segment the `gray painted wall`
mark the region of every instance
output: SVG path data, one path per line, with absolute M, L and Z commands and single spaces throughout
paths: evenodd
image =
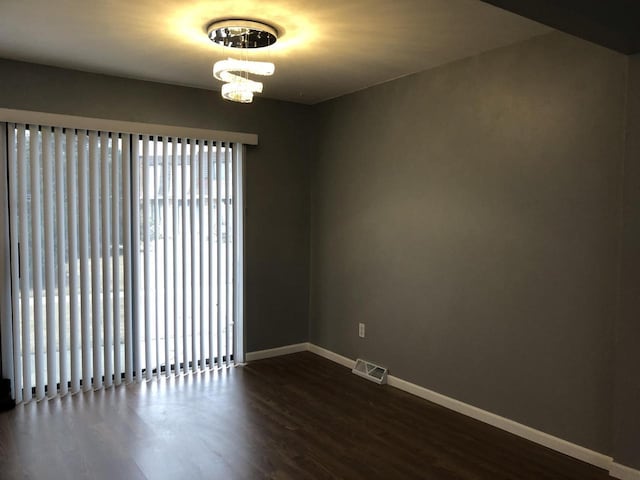
M 613 333 L 617 304 L 620 179 L 624 148 L 626 57 L 565 35 L 554 33 L 352 94 L 317 106 L 320 137 L 312 178 L 312 277 L 309 340 L 350 358 L 363 357 L 389 367 L 393 375 L 603 453 L 612 452 Z M 358 339 L 358 322 L 366 322 L 367 338 Z
M 640 54 L 629 59 L 626 155 L 624 169 L 624 189 L 620 299 L 621 307 L 615 337 L 616 371 L 616 382 L 614 412 L 614 457 L 617 462 L 640 469 L 640 271 Z
M 258 99 L 251 105 L 241 105 L 223 101 L 217 92 L 93 74 L 0 59 L 0 107 L 40 111 L 134 121 L 257 133 L 259 137 L 259 146 L 249 148 L 246 166 L 246 305 L 247 351 L 306 341 L 308 335 L 309 195 L 309 138 L 311 131 L 312 111 L 310 107 L 286 102 Z
M 637 347 L 640 288 L 640 210 L 640 57 L 632 59 L 629 79 L 622 247 L 622 262 L 617 262 L 619 252 L 620 172 L 624 151 L 626 58 L 562 34 L 551 34 L 311 107 L 260 99 L 249 107 L 223 102 L 214 92 L 84 73 L 0 59 L 0 107 L 259 133 L 261 145 L 249 149 L 247 167 L 247 351 L 310 340 L 349 357 L 365 357 L 391 367 L 394 374 L 440 392 L 613 456 L 621 463 L 640 468 L 639 359 Z M 312 292 L 309 310 L 309 176 L 313 177 L 311 189 Z M 357 322 L 367 323 L 367 339 L 357 339 Z M 620 283 L 620 316 L 616 314 L 618 272 Z

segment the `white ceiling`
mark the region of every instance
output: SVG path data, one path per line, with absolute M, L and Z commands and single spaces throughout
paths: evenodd
M 264 97 L 311 104 L 358 90 L 402 76 L 548 32 L 549 28 L 476 0 L 194 0 L 0 0 L 0 57 L 147 80 L 218 90 L 221 85 L 211 75 L 213 62 L 227 57 L 228 50 L 209 42 L 205 27 L 214 19 L 242 17 L 267 21 L 283 33 L 274 47 L 251 54 L 257 59 L 273 61 L 276 65 L 275 75 L 265 79 Z

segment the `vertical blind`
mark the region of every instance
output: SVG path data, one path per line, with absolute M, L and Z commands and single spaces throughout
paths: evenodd
M 230 364 L 241 355 L 240 329 L 242 308 L 242 144 L 203 139 L 175 138 L 32 125 L 6 124 L 9 204 L 11 288 L 11 320 L 9 326 L 14 392 L 17 402 L 35 399 L 149 379 L 156 375 L 176 375 Z

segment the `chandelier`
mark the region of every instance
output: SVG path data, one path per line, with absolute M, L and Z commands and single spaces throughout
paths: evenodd
M 255 93 L 261 93 L 263 89 L 262 82 L 250 79 L 248 75 L 271 76 L 275 70 L 274 64 L 270 62 L 248 60 L 246 52 L 250 49 L 257 49 L 269 47 L 277 41 L 277 31 L 272 27 L 261 22 L 239 19 L 228 19 L 214 22 L 207 29 L 208 36 L 212 42 L 222 46 L 230 51 L 235 50 L 241 58 L 229 58 L 216 62 L 213 67 L 213 76 L 224 83 L 221 90 L 222 97 L 231 101 L 243 103 L 251 103 Z

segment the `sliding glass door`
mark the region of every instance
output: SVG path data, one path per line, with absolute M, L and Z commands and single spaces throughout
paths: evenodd
M 242 226 L 241 205 L 242 189 L 242 145 L 206 139 L 173 138 L 57 128 L 34 125 L 5 124 L 9 194 L 11 322 L 3 331 L 11 332 L 14 392 L 18 401 L 78 391 L 163 375 L 175 375 L 232 363 L 241 319 Z

